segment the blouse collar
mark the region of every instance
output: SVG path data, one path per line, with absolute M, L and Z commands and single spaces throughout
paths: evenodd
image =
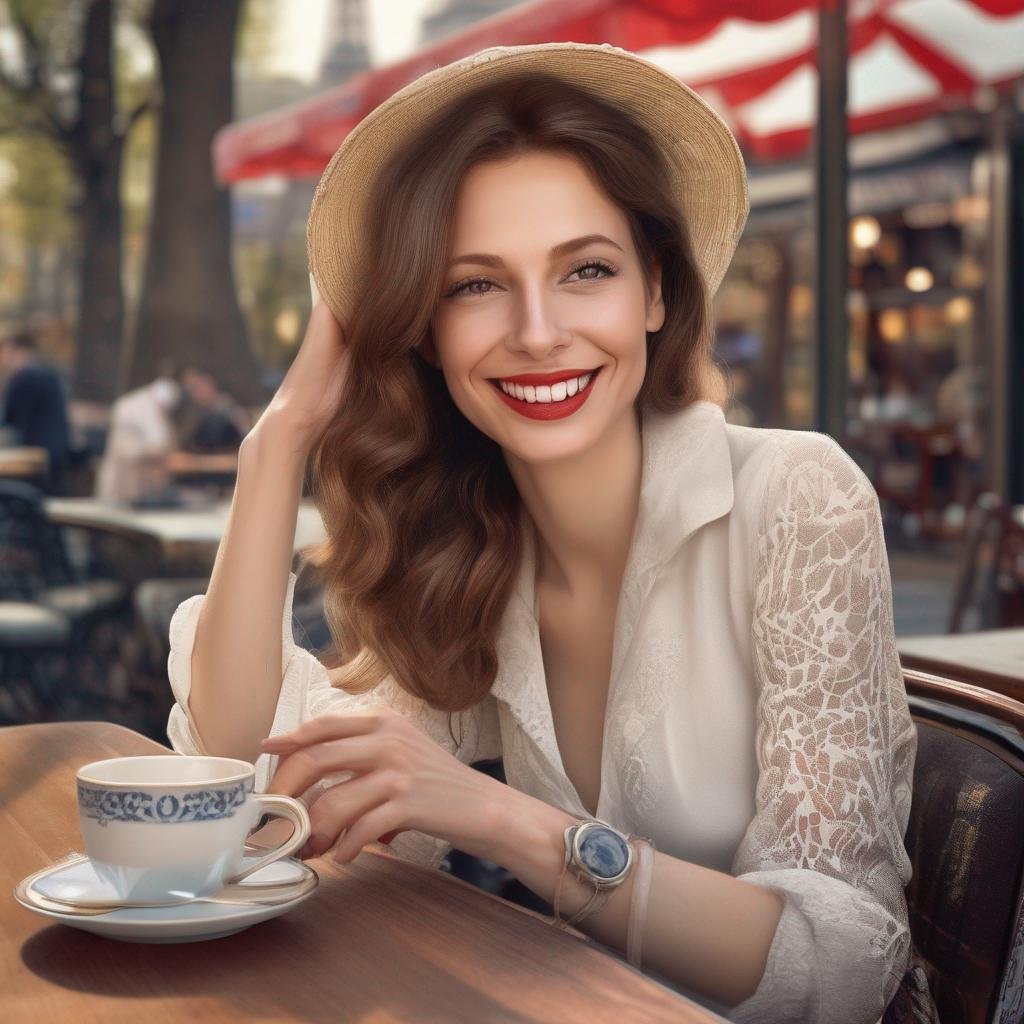
M 734 502 L 733 473 L 724 415 L 720 405 L 701 399 L 678 411 L 667 413 L 644 411 L 641 418 L 642 465 L 639 506 L 632 544 L 624 577 L 646 574 L 672 559 L 683 544 L 697 529 L 729 512 Z M 524 536 L 523 554 L 514 594 L 533 615 L 535 588 L 535 562 L 534 531 L 525 511 L 520 521 Z

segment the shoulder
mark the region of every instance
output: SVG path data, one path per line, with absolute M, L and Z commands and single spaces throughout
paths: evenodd
M 37 367 L 31 363 L 17 369 L 10 377 L 8 387 L 10 392 L 36 390 L 41 378 Z
M 49 364 L 44 362 L 34 362 L 26 365 L 19 371 L 19 375 L 23 375 L 24 379 L 49 383 L 54 382 L 59 384 L 61 379 L 60 374 L 56 368 Z
M 762 529 L 766 524 L 765 520 L 782 515 L 798 506 L 808 515 L 825 515 L 841 506 L 877 507 L 877 496 L 872 485 L 859 465 L 833 437 L 817 431 L 751 427 L 728 424 L 726 428 L 733 464 L 737 500 L 760 513 Z

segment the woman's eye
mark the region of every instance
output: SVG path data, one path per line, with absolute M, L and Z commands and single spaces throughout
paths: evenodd
M 583 277 L 582 280 L 598 280 L 605 276 L 615 276 L 615 270 L 608 264 L 598 260 L 591 260 L 574 269 L 571 274 L 581 273 L 586 270 L 593 269 L 601 270 L 603 274 Z
M 472 286 L 479 285 L 486 285 L 492 283 L 484 278 L 476 278 L 462 283 L 449 292 L 449 297 L 463 293 L 472 294 L 485 294 L 485 292 L 471 290 Z
M 616 272 L 612 266 L 600 260 L 591 260 L 572 269 L 569 273 L 569 277 L 592 269 L 601 271 L 601 274 L 586 275 L 579 279 L 583 281 L 594 281 L 599 280 L 606 276 L 615 276 Z M 478 290 L 474 286 L 490 286 L 493 282 L 486 278 L 478 277 L 463 282 L 456 286 L 448 292 L 446 297 L 451 298 L 461 294 L 478 295 L 483 295 L 488 293 L 490 289 Z

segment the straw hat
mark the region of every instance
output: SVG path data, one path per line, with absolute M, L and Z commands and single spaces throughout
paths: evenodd
M 426 73 L 392 95 L 359 122 L 332 157 L 315 190 L 307 225 L 307 251 L 312 283 L 341 324 L 345 324 L 360 286 L 360 271 L 367 264 L 360 254 L 368 242 L 366 218 L 371 186 L 376 173 L 443 107 L 484 85 L 526 71 L 544 72 L 583 88 L 630 113 L 660 146 L 674 177 L 675 190 L 690 231 L 695 258 L 711 295 L 715 292 L 731 259 L 749 209 L 745 167 L 737 144 L 727 125 L 698 94 L 656 65 L 628 51 L 608 44 L 560 42 L 488 48 Z

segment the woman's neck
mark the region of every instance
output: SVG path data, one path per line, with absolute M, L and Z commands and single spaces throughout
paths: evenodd
M 592 593 L 594 588 L 614 587 L 617 592 L 625 568 L 637 516 L 642 475 L 642 443 L 638 416 L 634 414 L 622 418 L 590 449 L 571 461 L 532 464 L 518 459 L 508 459 L 509 468 L 527 512 L 535 528 L 537 560 L 536 582 L 571 597 Z

